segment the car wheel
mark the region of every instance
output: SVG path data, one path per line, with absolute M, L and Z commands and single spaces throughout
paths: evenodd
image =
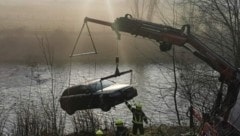
M 72 109 L 69 109 L 65 111 L 70 115 L 74 114 L 76 112 Z
M 110 106 L 105 104 L 106 105 L 104 105 L 101 107 L 102 111 L 106 111 L 105 112 L 110 110 L 112 108 Z

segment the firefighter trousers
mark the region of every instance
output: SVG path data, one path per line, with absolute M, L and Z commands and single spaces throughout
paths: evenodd
M 133 135 L 137 135 L 139 129 L 140 135 L 144 135 L 144 131 L 143 124 L 139 124 L 133 123 L 133 127 L 132 131 Z

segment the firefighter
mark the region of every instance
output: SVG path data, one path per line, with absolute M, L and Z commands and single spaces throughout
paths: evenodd
M 101 131 L 100 129 L 96 131 L 96 136 L 103 136 L 103 134 L 102 129 Z
M 144 135 L 143 120 L 147 125 L 148 123 L 148 122 L 147 118 L 145 114 L 142 110 L 142 105 L 140 104 L 136 104 L 136 107 L 135 108 L 126 101 L 125 102 L 125 103 L 132 113 L 133 115 L 132 124 L 133 122 L 133 127 L 132 131 L 133 135 L 137 135 L 139 129 L 140 135 Z
M 115 122 L 115 124 L 117 128 L 116 132 L 115 133 L 116 136 L 129 136 L 129 133 L 127 127 L 125 127 L 123 121 L 121 119 L 117 119 Z

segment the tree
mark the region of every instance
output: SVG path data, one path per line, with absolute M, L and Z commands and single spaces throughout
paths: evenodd
M 239 28 L 240 24 L 239 22 L 240 0 L 181 0 L 180 2 L 184 8 L 182 9 L 183 13 L 190 13 L 188 14 L 184 14 L 183 18 L 185 19 L 184 22 L 191 25 L 192 31 L 197 34 L 201 39 L 204 42 L 213 50 L 218 54 L 224 59 L 231 63 L 233 66 L 238 67 L 240 66 L 240 54 L 239 50 L 240 46 L 239 42 L 240 34 Z M 222 94 L 226 94 L 223 102 L 220 97 L 216 97 L 215 96 L 216 101 L 212 109 L 212 112 L 217 112 L 218 108 L 219 109 L 223 110 L 224 114 L 229 119 L 231 123 L 235 125 L 238 129 L 240 126 L 237 122 L 239 119 L 233 114 L 239 114 L 237 109 L 232 107 L 236 105 L 238 94 L 237 86 L 233 83 L 228 83 L 228 87 L 230 88 L 227 93 L 221 91 L 222 83 L 218 92 L 218 96 Z M 219 102 L 223 103 L 221 107 L 216 108 Z M 230 112 L 231 112 L 232 117 L 228 117 Z M 223 90 L 227 90 L 227 89 L 223 87 Z M 235 89 L 237 91 L 231 91 Z M 187 19 L 191 17 L 191 19 Z
M 204 39 L 209 42 L 210 47 L 220 54 L 227 60 L 237 67 L 240 67 L 240 44 L 239 40 L 240 38 L 240 21 L 239 17 L 240 5 L 240 0 L 182 0 L 181 2 L 184 6 L 184 10 L 188 9 L 192 15 L 188 17 L 195 17 L 190 21 L 185 19 L 185 23 L 190 23 L 195 29 L 198 34 L 201 34 Z M 186 4 L 189 4 L 188 8 L 186 8 Z M 193 8 L 196 12 L 191 12 Z

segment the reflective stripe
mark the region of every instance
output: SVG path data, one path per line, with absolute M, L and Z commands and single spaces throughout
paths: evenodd
M 133 123 L 139 124 L 143 124 L 142 116 L 140 114 L 139 116 L 139 120 L 137 120 L 137 118 L 135 114 L 133 116 Z
M 138 122 L 133 120 L 132 122 L 136 124 L 143 124 L 143 122 Z

